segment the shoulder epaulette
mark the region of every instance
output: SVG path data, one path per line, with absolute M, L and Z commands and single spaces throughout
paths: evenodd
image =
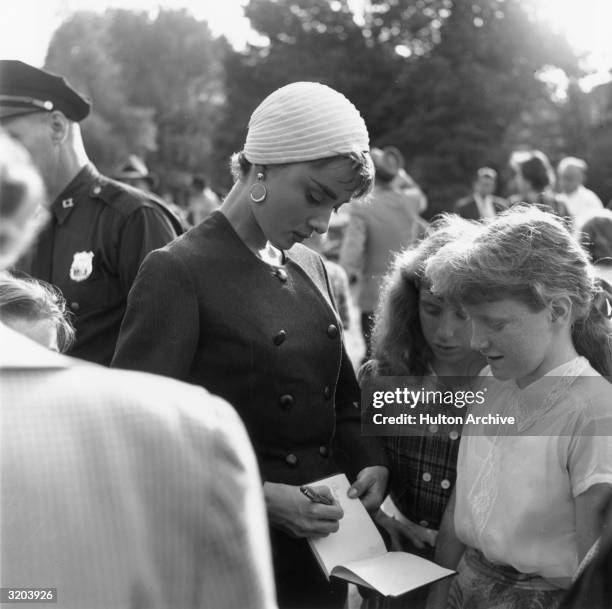
M 132 187 L 100 175 L 100 181 L 92 188 L 92 195 L 101 199 L 110 206 L 116 207 L 123 213 L 128 215 L 142 207 L 148 207 L 157 209 L 163 213 L 171 224 L 177 235 L 182 235 L 185 231 L 185 227 L 180 219 L 168 208 L 164 202 L 155 195 Z

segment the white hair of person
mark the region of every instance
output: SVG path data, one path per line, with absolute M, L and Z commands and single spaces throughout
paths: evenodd
M 584 173 L 587 171 L 587 163 L 583 160 L 579 158 L 569 156 L 571 157 L 566 157 L 561 160 L 558 165 L 558 173 L 561 174 L 570 168 L 576 168 L 580 170 Z

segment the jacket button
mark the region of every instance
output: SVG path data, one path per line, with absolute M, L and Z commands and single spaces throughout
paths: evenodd
M 339 331 L 336 325 L 334 324 L 330 324 L 327 330 L 327 334 L 329 338 L 333 339 L 339 336 Z
M 319 454 L 323 457 L 327 457 L 329 454 L 329 449 L 325 446 L 321 446 L 319 449 Z
M 325 399 L 327 400 L 331 399 L 333 393 L 331 387 L 329 386 L 325 386 L 323 393 Z
M 78 302 L 71 302 L 70 304 L 70 308 L 74 311 L 78 311 L 80 308 L 80 306 Z
M 99 195 L 102 189 L 100 185 L 97 185 L 93 187 L 92 192 L 95 195 Z
M 286 333 L 283 329 L 274 337 L 273 341 L 276 346 L 279 346 L 285 341 L 286 337 Z
M 287 281 L 287 274 L 285 270 L 281 268 L 274 268 L 273 273 L 282 283 L 286 283 Z
M 292 406 L 294 402 L 294 397 L 290 394 L 285 394 L 279 397 L 279 404 L 281 408 L 286 409 Z
M 292 467 L 296 467 L 298 463 L 298 457 L 294 454 L 290 454 L 286 456 L 285 460 L 288 465 Z

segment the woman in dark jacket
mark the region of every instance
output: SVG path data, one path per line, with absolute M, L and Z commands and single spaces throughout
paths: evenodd
M 232 159 L 236 182 L 219 211 L 166 247 L 151 253 L 143 263 L 131 293 L 113 365 L 167 375 L 203 386 L 232 403 L 244 421 L 258 456 L 270 524 L 277 588 L 280 607 L 343 607 L 347 587 L 326 581 L 307 544 L 306 537 L 335 532 L 343 512 L 336 501 L 332 505 L 314 504 L 300 492 L 298 487 L 342 470 L 355 480 L 348 495 L 359 497 L 370 511 L 376 510 L 383 498 L 388 473 L 382 452 L 374 439 L 360 436 L 359 389 L 342 341 L 342 327 L 335 310 L 328 278 L 321 257 L 299 243 L 315 232 L 326 232 L 331 213 L 349 200 L 369 192 L 373 174 L 366 126 L 355 107 L 337 91 L 316 83 L 293 83 L 274 92 L 252 114 L 244 150 Z M 316 488 L 333 500 L 326 486 Z

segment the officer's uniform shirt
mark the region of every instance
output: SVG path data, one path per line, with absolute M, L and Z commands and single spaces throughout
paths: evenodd
M 164 246 L 182 232 L 179 222 L 154 196 L 102 176 L 93 165 L 87 164 L 51 205 L 51 220 L 39 237 L 37 244 L 31 255 L 18 265 L 18 269 L 57 286 L 65 296 L 76 330 L 76 342 L 70 353 L 76 357 L 105 365 L 110 364 L 124 313 L 129 290 L 143 259 L 150 251 Z

